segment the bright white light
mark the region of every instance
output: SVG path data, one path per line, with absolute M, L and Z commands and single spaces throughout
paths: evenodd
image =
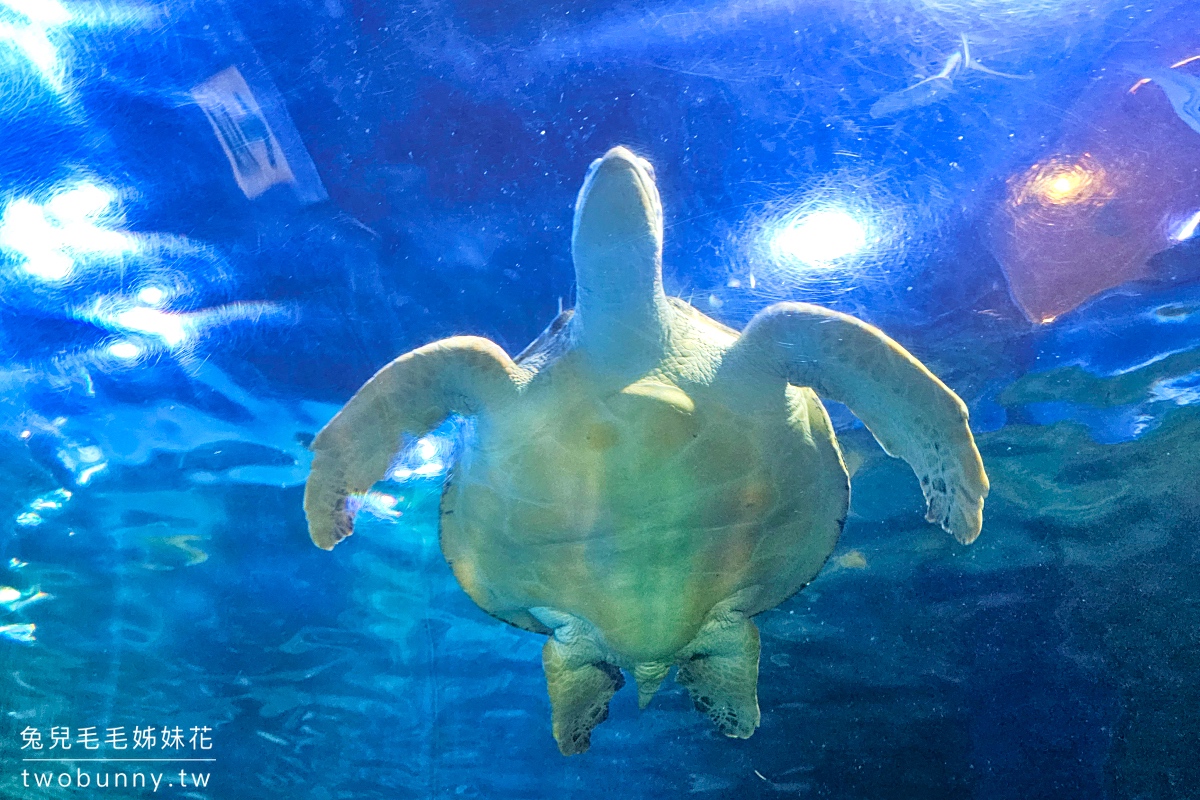
M 96 225 L 108 215 L 109 208 L 116 202 L 116 194 L 110 189 L 91 183 L 84 183 L 54 195 L 44 206 L 46 221 L 58 229 L 62 245 L 74 252 L 101 255 L 116 255 L 136 249 L 136 243 L 128 234 Z
M 861 221 L 846 210 L 835 208 L 828 208 L 797 216 L 787 223 L 772 237 L 771 249 L 780 260 L 797 262 L 812 266 L 825 266 L 834 261 L 862 250 L 866 245 L 866 230 Z
M 79 461 L 83 463 L 94 463 L 102 460 L 104 456 L 102 451 L 98 446 L 92 445 L 79 446 L 76 450 L 76 455 Z
M 21 236 L 28 236 L 31 232 L 44 235 L 49 230 L 50 226 L 43 211 L 38 205 L 27 199 L 22 198 L 12 201 L 5 209 L 3 217 L 0 221 L 0 244 L 16 249 Z M 30 232 L 30 228 L 37 229 Z
M 107 463 L 105 462 L 87 467 L 79 472 L 76 479 L 78 484 L 82 486 L 87 485 L 95 474 L 102 472 L 107 468 Z
M 133 360 L 138 358 L 141 354 L 142 350 L 139 346 L 132 342 L 126 341 L 121 341 L 110 345 L 107 349 L 108 353 L 113 356 L 125 360 Z
M 68 10 L 55 0 L 0 0 L 0 7 L 7 8 L 28 20 L 28 24 L 0 23 L 0 43 L 8 43 L 23 54 L 55 91 L 63 91 L 63 71 L 57 48 L 48 35 L 48 30 L 68 23 L 72 18 Z
M 427 476 L 431 476 L 440 474 L 445 470 L 445 466 L 443 462 L 435 459 L 427 462 L 416 468 L 413 472 L 418 475 Z
M 4 6 L 25 17 L 31 22 L 45 26 L 56 26 L 65 24 L 72 19 L 70 12 L 56 0 L 0 0 L 0 6 Z
M 155 286 L 149 286 L 140 290 L 137 296 L 142 303 L 153 306 L 160 304 L 165 299 L 165 292 L 162 288 Z
M 0 247 L 22 254 L 26 260 L 24 267 L 29 273 L 45 280 L 53 281 L 65 279 L 74 267 L 73 260 L 58 250 L 53 239 L 57 238 L 54 229 L 46 219 L 44 212 L 38 205 L 26 199 L 18 199 L 9 203 L 0 219 Z
M 58 51 L 47 35 L 44 28 L 32 25 L 18 26 L 7 23 L 0 23 L 0 42 L 8 42 L 23 53 L 30 62 L 57 91 L 62 89 L 60 68 Z
M 115 323 L 125 329 L 158 336 L 167 344 L 173 347 L 183 343 L 190 337 L 185 324 L 179 316 L 156 309 L 144 307 L 137 307 L 119 312 L 114 317 Z
M 1200 224 L 1200 211 L 1197 211 L 1182 224 L 1173 235 L 1174 240 L 1180 242 L 1190 239 L 1195 234 L 1198 224 Z
M 418 440 L 414 448 L 414 455 L 420 463 L 412 470 L 413 474 L 424 476 L 433 476 L 442 473 L 445 469 L 445 465 L 440 456 L 440 449 L 436 437 L 430 436 Z
M 399 500 L 396 496 L 375 492 L 369 492 L 364 495 L 354 497 L 358 504 L 357 511 L 366 511 L 376 518 L 388 520 L 398 519 L 403 513 L 395 508 Z
M 84 183 L 56 194 L 44 205 L 45 210 L 54 217 L 64 222 L 85 219 L 94 219 L 108 209 L 116 200 L 115 192 L 91 183 Z
M 83 183 L 56 194 L 42 206 L 23 197 L 10 201 L 0 219 L 0 247 L 25 257 L 24 269 L 30 274 L 46 281 L 60 281 L 68 278 L 76 266 L 78 256 L 115 257 L 138 250 L 137 240 L 128 234 L 97 224 L 112 221 L 105 219 L 116 198 L 112 191 L 91 183 Z
M 70 275 L 74 267 L 74 261 L 69 257 L 59 252 L 48 250 L 44 252 L 25 252 L 26 258 L 25 269 L 29 274 L 44 280 L 54 282 L 63 280 Z
M 21 598 L 21 592 L 13 587 L 4 586 L 0 588 L 0 604 L 9 604 Z
M 402 451 L 399 462 L 394 464 L 389 476 L 393 481 L 405 481 L 414 476 L 423 477 L 437 476 L 445 472 L 447 468 L 444 458 L 448 451 L 448 442 L 442 437 L 432 434 L 416 441 L 411 447 Z
M 438 447 L 430 438 L 422 438 L 416 444 L 415 449 L 415 453 L 418 458 L 425 462 L 432 460 L 437 453 Z

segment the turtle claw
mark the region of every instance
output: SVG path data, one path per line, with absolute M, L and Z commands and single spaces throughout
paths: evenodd
M 356 514 L 359 506 L 344 489 L 340 480 L 330 480 L 328 475 L 313 471 L 306 488 L 304 509 L 309 523 L 310 537 L 314 544 L 325 550 L 329 550 L 353 533 Z
M 335 505 L 333 513 L 333 524 L 330 532 L 331 548 L 354 533 L 355 511 L 350 504 L 348 495 L 341 495 Z
M 939 525 L 945 531 L 952 534 L 960 544 L 970 544 L 977 538 L 981 530 L 984 499 L 989 491 L 985 478 L 972 480 L 955 466 L 940 465 L 935 478 L 929 479 L 928 475 L 922 478 L 922 489 L 928 505 L 926 520 Z

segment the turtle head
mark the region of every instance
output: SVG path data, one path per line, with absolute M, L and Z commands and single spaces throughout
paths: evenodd
M 662 242 L 662 207 L 651 164 L 624 147 L 617 146 L 591 164 L 576 202 L 573 229 L 573 253 L 577 266 L 581 260 L 608 256 L 612 250 L 660 263 Z
M 661 306 L 665 303 L 661 274 L 663 219 L 661 202 L 651 164 L 624 147 L 614 147 L 590 166 L 576 202 L 572 238 L 572 250 L 577 282 L 577 312 L 585 329 L 596 331 L 610 324 L 656 334 L 661 322 Z

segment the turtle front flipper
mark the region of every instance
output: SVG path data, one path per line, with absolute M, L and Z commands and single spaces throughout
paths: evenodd
M 514 399 L 527 374 L 498 345 L 479 337 L 456 337 L 429 344 L 399 357 L 376 373 L 319 433 L 311 445 L 315 454 L 306 486 L 304 505 L 311 539 L 317 546 L 328 550 L 353 532 L 354 514 L 346 503 L 351 494 L 368 491 L 385 473 L 404 435 L 422 436 L 453 414 L 474 415 Z
M 927 520 L 938 523 L 965 545 L 971 543 L 980 533 L 984 500 L 990 486 L 969 427 L 967 408 L 960 398 L 907 351 L 876 328 L 847 315 L 803 303 L 779 303 L 758 313 L 726 355 L 721 370 L 729 385 L 762 391 L 768 384 L 780 381 L 812 388 L 817 394 L 844 403 L 865 424 L 889 455 L 905 459 L 918 475 L 928 506 Z

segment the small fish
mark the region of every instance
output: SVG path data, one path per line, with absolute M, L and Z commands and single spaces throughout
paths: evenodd
M 1138 67 L 1133 70 L 1159 85 L 1167 97 L 1178 117 L 1193 130 L 1200 134 L 1200 77 L 1176 70 L 1156 67 Z
M 949 56 L 938 73 L 902 90 L 883 96 L 871 106 L 869 113 L 872 118 L 878 118 L 929 105 L 950 94 L 954 88 L 954 80 L 965 70 L 972 70 L 999 77 L 1027 80 L 1033 76 L 1017 75 L 996 71 L 984 66 L 972 57 L 967 35 L 960 35 L 961 47 Z
M 36 627 L 34 623 L 20 623 L 14 624 L 0 625 L 0 637 L 22 644 L 31 644 L 35 642 L 34 632 Z
M 33 511 L 44 511 L 59 510 L 63 508 L 64 504 L 70 500 L 73 495 L 71 491 L 60 488 L 51 492 L 34 499 L 28 506 Z
M 205 541 L 207 537 L 191 534 L 180 534 L 171 536 L 159 537 L 150 537 L 146 540 L 148 544 L 161 548 L 163 554 L 171 554 L 170 562 L 177 562 L 182 553 L 183 566 L 194 566 L 203 563 L 209 559 L 209 554 L 192 543 Z M 144 564 L 149 569 L 172 569 L 173 567 L 160 564 Z
M 837 565 L 845 569 L 866 569 L 868 565 L 865 557 L 861 551 L 857 550 L 852 550 L 836 558 Z
M 886 95 L 874 103 L 869 111 L 871 117 L 876 118 L 893 115 L 900 112 L 929 105 L 953 91 L 953 76 L 959 71 L 963 56 L 962 51 L 955 51 L 948 59 L 940 72 L 913 85 L 899 91 Z
M 265 731 L 257 730 L 256 734 L 266 740 L 276 744 L 285 746 L 289 744 L 288 741 L 280 737 Z
M 17 611 L 29 605 L 49 599 L 53 596 L 45 592 L 35 589 L 24 597 L 18 592 L 15 598 L 10 592 L 16 591 L 7 586 L 0 589 L 0 605 L 3 605 L 11 611 Z M 5 601 L 4 597 L 10 598 Z

